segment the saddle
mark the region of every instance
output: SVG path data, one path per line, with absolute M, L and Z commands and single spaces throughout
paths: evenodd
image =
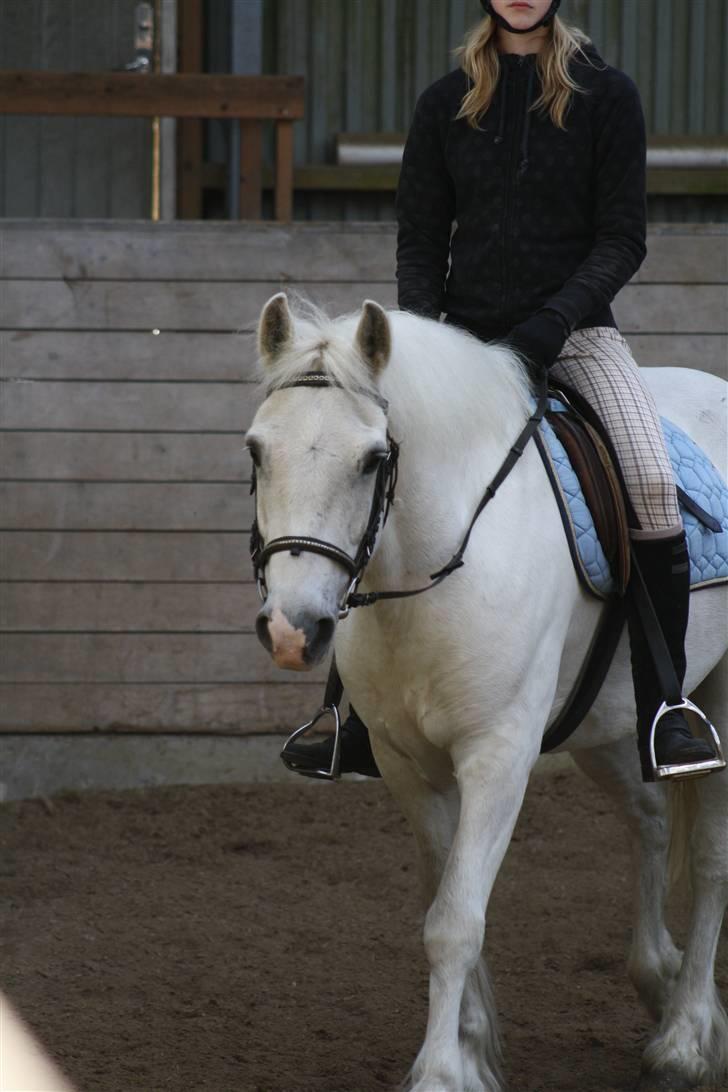
M 625 593 L 630 577 L 630 550 L 628 500 L 617 461 L 608 438 L 590 407 L 573 391 L 560 389 L 554 392 L 565 408 L 559 411 L 547 410 L 546 418 L 565 450 L 578 480 L 613 578 L 615 593 L 621 597 Z M 560 491 L 554 490 L 564 520 L 566 517 Z M 546 452 L 540 442 L 539 447 L 544 458 Z

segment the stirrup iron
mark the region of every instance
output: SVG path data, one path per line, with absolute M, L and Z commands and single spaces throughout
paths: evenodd
M 673 704 L 663 701 L 656 713 L 651 728 L 649 744 L 649 754 L 655 781 L 676 780 L 684 780 L 703 776 L 713 771 L 724 769 L 726 764 L 718 732 L 705 713 L 690 700 L 683 697 L 679 703 Z M 656 732 L 659 722 L 666 714 L 676 710 L 686 710 L 696 715 L 706 727 L 708 738 L 715 750 L 715 758 L 689 763 L 658 765 L 656 760 L 655 745 Z
M 295 730 L 287 739 L 280 754 L 282 760 L 287 769 L 300 775 L 322 780 L 337 781 L 340 776 L 341 735 L 341 719 L 338 706 L 333 703 L 329 705 L 323 705 L 311 720 Z M 286 752 L 287 747 L 302 735 L 308 731 L 327 715 L 334 718 L 335 733 L 333 754 L 329 768 L 308 769 L 298 765 L 295 756 L 289 756 Z

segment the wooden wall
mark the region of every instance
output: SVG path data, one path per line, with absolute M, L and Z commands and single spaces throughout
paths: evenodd
M 4 731 L 117 729 L 254 732 L 284 729 L 299 722 L 319 704 L 323 670 L 303 679 L 276 671 L 252 633 L 257 601 L 247 554 L 251 509 L 242 436 L 258 398 L 252 376 L 255 325 L 262 303 L 282 286 L 302 289 L 336 312 L 356 308 L 366 296 L 394 306 L 394 232 L 385 224 L 269 226 L 173 225 L 5 221 L 0 227 L 0 458 L 3 470 L 0 485 L 0 726 Z M 641 362 L 688 365 L 725 375 L 728 352 L 728 229 L 724 226 L 667 226 L 652 230 L 649 259 L 616 303 L 621 326 Z

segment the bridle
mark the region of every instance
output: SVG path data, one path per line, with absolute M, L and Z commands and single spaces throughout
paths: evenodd
M 373 496 L 368 521 L 361 541 L 354 557 L 332 543 L 310 536 L 282 536 L 265 543 L 260 533 L 256 512 L 251 531 L 250 552 L 259 594 L 264 603 L 269 593 L 264 575 L 267 562 L 274 553 L 288 551 L 293 557 L 305 552 L 316 553 L 336 562 L 349 573 L 350 582 L 339 606 L 339 620 L 346 618 L 352 606 L 360 605 L 357 601 L 356 590 L 374 550 L 379 532 L 386 523 L 394 498 L 398 474 L 399 445 L 387 431 L 387 454 L 381 458 L 376 472 Z M 274 388 L 278 390 L 298 387 L 309 388 L 326 388 L 342 386 L 325 373 L 312 372 Z M 373 392 L 360 388 L 358 392 L 374 400 L 386 414 L 388 402 Z M 257 478 L 254 465 L 251 486 L 251 494 L 256 494 Z
M 430 583 L 418 588 L 399 591 L 378 591 L 359 594 L 356 590 L 373 553 L 379 531 L 384 527 L 394 499 L 398 473 L 399 446 L 387 431 L 388 449 L 377 470 L 373 497 L 368 522 L 361 542 L 354 558 L 337 546 L 320 539 L 308 536 L 281 536 L 266 544 L 261 536 L 256 513 L 251 530 L 250 553 L 260 597 L 264 603 L 269 595 L 264 575 L 267 562 L 274 553 L 286 551 L 297 557 L 303 552 L 317 553 L 338 563 L 349 572 L 350 583 L 339 606 L 339 618 L 344 619 L 352 608 L 372 605 L 381 600 L 406 598 L 421 594 L 435 587 L 464 564 L 464 555 L 475 523 L 523 453 L 527 443 L 535 433 L 547 409 L 549 396 L 546 370 L 539 377 L 539 392 L 536 407 L 485 491 L 457 550 L 448 563 L 430 577 Z M 273 389 L 278 390 L 297 387 L 314 388 L 340 388 L 341 384 L 325 373 L 311 372 Z M 387 413 L 388 403 L 374 392 L 361 388 L 358 392 L 374 400 Z M 255 494 L 257 481 L 254 466 L 251 484 L 251 494 Z

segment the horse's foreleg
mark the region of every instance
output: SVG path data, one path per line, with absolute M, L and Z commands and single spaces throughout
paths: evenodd
M 667 1004 L 659 1030 L 646 1049 L 643 1061 L 645 1089 L 688 1089 L 702 1082 L 713 1082 L 721 1088 L 728 1084 L 728 1018 L 719 998 L 714 981 L 714 965 L 718 939 L 728 900 L 728 773 L 715 773 L 689 786 L 697 806 L 694 825 L 689 835 L 689 846 L 693 901 L 683 964 L 675 989 Z M 722 716 L 728 707 L 728 664 L 724 661 L 712 673 L 695 696 L 698 703 Z M 681 821 L 677 810 L 676 821 Z
M 497 1047 L 496 1014 L 478 967 L 484 937 L 486 905 L 498 870 L 510 840 L 526 788 L 531 763 L 514 742 L 520 733 L 513 727 L 500 733 L 471 738 L 453 746 L 453 760 L 461 798 L 458 827 L 439 888 L 426 917 L 424 940 L 430 967 L 430 1004 L 426 1038 L 414 1068 L 414 1092 L 498 1092 L 502 1088 Z M 465 1031 L 479 1034 L 481 1053 L 475 1062 L 469 1052 L 462 1052 L 460 1040 L 461 1017 Z
M 574 752 L 572 756 L 579 767 L 616 801 L 629 828 L 633 856 L 634 888 L 633 933 L 628 965 L 628 973 L 642 1001 L 655 1019 L 660 1020 L 680 969 L 681 955 L 665 925 L 664 914 L 668 868 L 669 824 L 666 795 L 663 787 L 642 782 L 635 741 L 631 734 L 616 742 L 602 747 Z

